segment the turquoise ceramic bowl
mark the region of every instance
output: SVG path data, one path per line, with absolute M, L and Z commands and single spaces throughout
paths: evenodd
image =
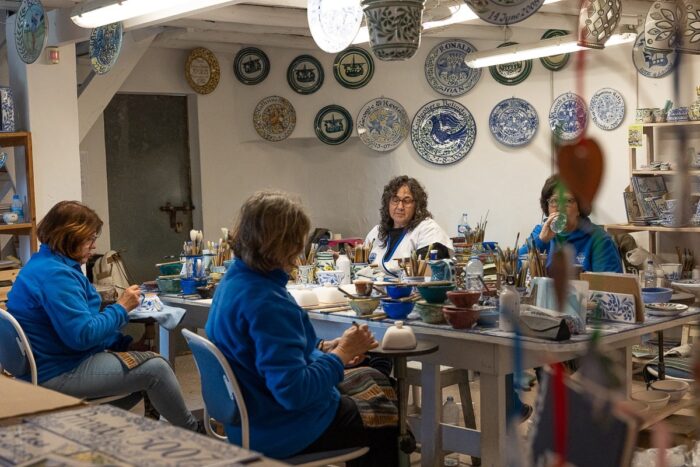
M 158 265 L 159 273 L 160 276 L 164 276 L 179 275 L 181 271 L 183 263 L 179 261 L 177 262 L 166 263 Z
M 440 304 L 444 303 L 447 299 L 447 292 L 451 291 L 456 287 L 453 285 L 448 285 L 444 286 L 416 286 L 420 294 L 428 303 L 435 304 Z

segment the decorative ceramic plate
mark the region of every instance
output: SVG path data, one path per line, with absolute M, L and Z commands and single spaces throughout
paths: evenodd
M 233 67 L 234 73 L 237 79 L 242 83 L 248 85 L 254 85 L 260 83 L 268 76 L 270 69 L 270 62 L 266 54 L 260 49 L 253 47 L 248 47 L 240 50 L 235 57 Z
M 498 103 L 491 112 L 489 119 L 489 127 L 492 134 L 497 141 L 507 146 L 520 146 L 528 144 L 533 138 L 538 129 L 539 121 L 537 113 L 534 107 L 525 100 L 517 98 L 509 98 Z
M 540 60 L 543 66 L 550 71 L 558 71 L 564 68 L 570 60 L 570 53 L 555 55 L 547 57 L 541 57 Z M 548 39 L 550 38 L 568 35 L 567 31 L 556 29 L 550 29 L 544 33 L 541 39 Z
M 434 90 L 440 94 L 453 97 L 463 95 L 472 89 L 481 78 L 481 68 L 472 68 L 466 65 L 464 56 L 477 50 L 471 43 L 463 40 L 448 40 L 438 44 L 431 50 L 426 59 L 424 68 L 427 81 Z
M 493 78 L 498 82 L 505 85 L 516 85 L 524 81 L 529 75 L 532 69 L 532 60 L 524 60 L 522 61 L 512 62 L 498 65 L 490 66 L 489 70 Z M 513 42 L 507 42 L 497 46 L 499 48 L 518 44 Z
M 320 62 L 312 56 L 308 55 L 300 55 L 293 60 L 289 66 L 287 72 L 287 80 L 291 88 L 296 92 L 302 94 L 312 94 L 320 88 L 324 79 L 324 73 Z
M 307 7 L 307 16 L 309 28 L 312 36 L 319 48 L 328 53 L 337 53 L 350 46 L 358 33 L 364 16 L 360 2 L 356 0 L 308 0 Z
M 22 61 L 28 64 L 34 63 L 41 54 L 48 37 L 48 24 L 46 20 L 45 11 L 43 6 L 40 0 L 22 0 L 16 15 L 14 35 L 18 55 Z
M 334 76 L 339 83 L 343 86 L 350 89 L 356 89 L 365 86 L 372 78 L 374 71 L 374 65 L 372 57 L 368 52 L 361 48 L 352 47 L 345 50 L 336 55 L 333 67 Z
M 650 78 L 661 78 L 667 75 L 674 70 L 677 58 L 677 54 L 673 51 L 667 52 L 658 52 L 645 49 L 645 36 L 643 31 L 637 37 L 633 46 L 632 55 L 634 65 L 639 73 L 644 76 Z
M 625 104 L 623 96 L 617 91 L 611 88 L 604 88 L 597 91 L 591 99 L 589 106 L 589 111 L 593 122 L 601 129 L 610 131 L 619 127 L 624 120 L 625 112 Z
M 256 106 L 253 115 L 253 120 L 254 126 L 258 134 L 263 138 L 269 141 L 281 141 L 288 137 L 294 130 L 296 123 L 296 113 L 294 108 L 288 100 L 279 96 L 270 96 L 261 100 Z
M 352 117 L 346 109 L 337 105 L 330 105 L 323 108 L 317 113 L 314 124 L 315 133 L 320 140 L 325 143 L 331 145 L 341 144 L 348 139 L 352 132 L 353 126 Z
M 185 72 L 187 81 L 194 91 L 200 94 L 210 94 L 217 86 L 220 79 L 220 69 L 218 61 L 216 57 L 209 49 L 199 47 L 192 50 L 187 59 L 185 67 Z
M 410 124 L 410 120 L 403 106 L 394 100 L 387 98 L 377 98 L 366 103 L 359 112 L 356 121 L 358 134 L 363 143 L 371 149 L 381 152 L 390 151 L 399 146 L 408 135 Z
M 568 141 L 577 139 L 582 134 L 586 127 L 587 121 L 587 114 L 585 102 L 580 96 L 570 92 L 567 92 L 557 97 L 550 108 L 549 118 L 550 128 L 560 139 Z
M 411 139 L 414 147 L 420 156 L 427 161 L 439 165 L 445 165 L 454 163 L 465 157 L 473 146 L 476 136 L 476 123 L 470 111 L 457 101 L 446 99 L 440 99 L 428 103 L 418 110 L 413 120 L 411 130 Z
M 92 67 L 97 74 L 104 74 L 108 72 L 116 62 L 119 56 L 121 50 L 123 34 L 123 26 L 121 22 L 119 22 L 95 28 L 92 31 L 89 42 L 89 51 Z
M 645 304 L 646 310 L 646 314 L 651 316 L 666 317 L 674 316 L 679 314 L 689 309 L 687 305 L 676 303 L 651 303 L 649 304 Z
M 481 19 L 489 23 L 499 25 L 511 25 L 524 20 L 536 12 L 544 4 L 544 0 L 464 0 L 474 13 Z

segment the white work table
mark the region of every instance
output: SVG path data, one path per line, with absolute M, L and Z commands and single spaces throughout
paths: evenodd
M 447 325 L 430 325 L 416 321 L 410 322 L 419 340 L 432 342 L 439 345 L 439 352 L 415 358 L 422 362 L 421 422 L 417 437 L 421 443 L 421 463 L 423 467 L 439 467 L 442 449 L 481 457 L 483 466 L 503 466 L 506 446 L 506 376 L 513 372 L 513 357 L 514 335 L 487 328 L 468 330 L 455 330 Z M 480 372 L 480 431 L 439 423 L 442 399 L 439 381 L 440 364 Z M 632 376 L 632 361 L 631 346 L 638 343 L 642 335 L 665 330 L 696 321 L 700 318 L 700 309 L 692 308 L 682 314 L 671 318 L 647 318 L 646 323 L 634 324 L 605 322 L 601 330 L 601 344 L 620 354 L 626 365 L 626 382 L 628 392 Z M 522 337 L 523 368 L 530 368 L 579 357 L 586 352 L 591 333 L 574 336 L 568 341 L 558 342 Z M 319 338 L 336 338 L 354 321 L 364 321 L 360 318 L 334 313 L 308 312 Z M 188 310 L 180 326 L 204 328 L 211 300 L 193 300 L 166 296 L 161 299 L 174 306 L 179 306 Z M 160 328 L 160 352 L 170 360 L 175 360 L 169 331 Z M 385 331 L 392 324 L 391 320 L 366 322 L 380 341 Z

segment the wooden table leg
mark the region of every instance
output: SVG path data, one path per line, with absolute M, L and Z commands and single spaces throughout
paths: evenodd
M 506 394 L 506 375 L 491 375 L 482 372 L 480 376 L 480 391 L 481 449 L 481 458 L 482 466 L 497 467 L 503 466 L 505 461 L 507 434 L 506 407 L 506 398 L 512 396 Z
M 440 385 L 440 366 L 434 363 L 422 362 L 421 379 L 421 432 L 420 436 L 421 446 L 421 467 L 439 467 L 441 458 L 442 446 L 442 440 L 440 424 L 441 416 L 442 397 Z

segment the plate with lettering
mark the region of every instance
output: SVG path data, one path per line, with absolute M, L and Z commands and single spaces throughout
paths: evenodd
M 472 89 L 477 83 L 481 76 L 481 68 L 472 68 L 466 65 L 464 56 L 477 50 L 470 42 L 463 40 L 448 40 L 437 44 L 430 52 L 426 58 L 424 69 L 426 78 L 431 87 L 440 94 L 452 97 L 463 95 Z
M 621 93 L 611 88 L 604 88 L 597 91 L 592 97 L 589 106 L 589 110 L 591 118 L 595 125 L 604 130 L 610 131 L 619 127 L 624 120 L 625 112 L 625 102 Z
M 302 94 L 311 94 L 317 91 L 323 83 L 324 79 L 324 73 L 321 63 L 315 57 L 308 55 L 300 55 L 293 60 L 289 66 L 287 72 L 287 81 L 291 88 L 296 92 Z
M 237 79 L 242 83 L 248 85 L 254 85 L 260 83 L 268 76 L 270 69 L 270 62 L 266 54 L 260 49 L 253 47 L 248 47 L 240 50 L 235 57 L 233 67 L 234 73 Z
M 366 50 L 356 47 L 351 47 L 337 54 L 333 67 L 334 76 L 339 83 L 344 87 L 351 89 L 356 89 L 365 86 L 372 78 L 374 71 L 374 65 L 372 57 Z
M 408 135 L 410 126 L 410 121 L 407 113 L 403 106 L 395 100 L 387 98 L 377 98 L 366 103 L 359 112 L 356 121 L 358 134 L 362 142 L 371 149 L 381 152 L 391 151 L 401 144 Z
M 532 140 L 536 133 L 539 125 L 539 121 L 537 113 L 534 107 L 528 102 L 522 99 L 516 98 L 509 98 L 498 103 L 491 112 L 489 119 L 489 127 L 492 134 L 497 141 L 504 145 L 514 147 L 526 145 Z
M 437 165 L 446 165 L 455 163 L 467 156 L 475 141 L 476 135 L 476 122 L 468 109 L 457 101 L 446 99 L 440 99 L 428 103 L 418 110 L 413 120 L 411 128 L 411 138 L 414 148 L 424 160 Z
M 185 67 L 186 80 L 192 89 L 199 94 L 209 94 L 217 87 L 220 79 L 220 69 L 218 61 L 215 55 L 209 50 L 205 48 L 199 47 L 192 50 L 188 56 Z
M 550 108 L 549 118 L 550 128 L 558 138 L 567 141 L 575 140 L 583 134 L 587 124 L 587 114 L 586 105 L 583 99 L 579 96 L 570 92 L 566 92 L 557 97 Z
M 319 48 L 328 53 L 337 53 L 350 46 L 359 32 L 363 18 L 363 10 L 358 0 L 308 0 L 307 7 L 307 18 L 310 31 L 313 38 Z
M 645 47 L 645 36 L 644 32 L 640 32 L 635 41 L 632 52 L 633 62 L 638 72 L 642 75 L 649 78 L 661 78 L 666 76 L 674 70 L 678 54 L 674 51 L 667 51 L 663 52 L 650 50 Z
M 532 69 L 532 60 L 523 60 L 491 66 L 490 65 L 489 70 L 493 78 L 498 82 L 505 85 L 516 85 L 524 81 L 529 75 Z M 514 42 L 506 42 L 498 46 L 498 48 L 516 45 L 518 44 Z
M 346 109 L 337 105 L 330 105 L 323 108 L 317 113 L 314 124 L 315 133 L 320 140 L 325 143 L 331 145 L 335 145 L 343 143 L 350 137 L 353 127 L 352 117 Z
M 253 115 L 253 121 L 256 132 L 264 139 L 275 142 L 286 139 L 294 130 L 296 123 L 296 113 L 294 108 L 288 100 L 279 96 L 270 96 L 263 99 L 256 105 Z
M 517 23 L 526 19 L 538 11 L 539 8 L 544 4 L 544 0 L 465 0 L 473 12 L 481 19 L 489 23 L 499 25 L 511 25 Z

